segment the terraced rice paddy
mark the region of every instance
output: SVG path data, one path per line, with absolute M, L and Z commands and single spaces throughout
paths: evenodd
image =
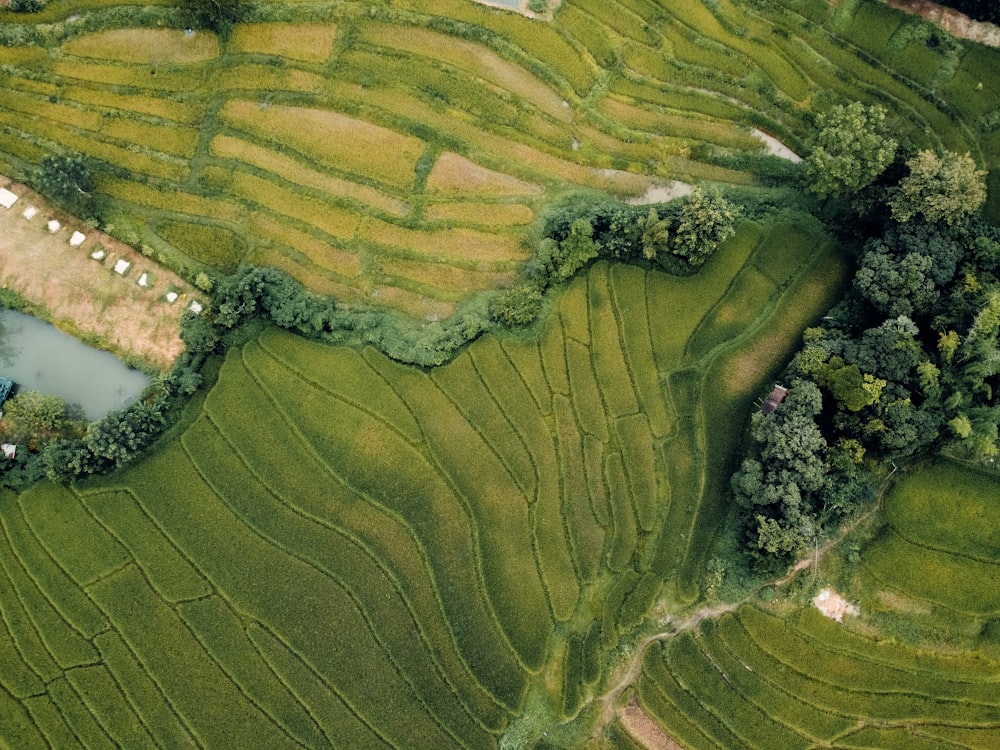
M 902 478 L 886 500 L 886 525 L 865 551 L 857 585 L 864 594 L 862 604 L 890 627 L 901 628 L 924 639 L 992 647 L 1000 634 L 995 624 L 1000 622 L 1000 598 L 997 594 L 1000 563 L 997 541 L 995 480 L 991 475 L 978 473 L 955 464 L 941 463 L 920 469 Z M 942 505 L 949 508 L 948 514 L 937 511 Z
M 661 644 L 654 644 L 646 653 L 637 692 L 639 706 L 671 736 L 688 747 L 805 748 L 889 748 L 994 747 L 1000 735 L 1000 684 L 996 662 L 974 655 L 942 655 L 853 633 L 810 608 L 782 618 L 750 605 Z
M 696 278 L 679 279 L 631 266 L 599 264 L 568 286 L 538 340 L 482 338 L 449 364 L 429 373 L 397 364 L 375 351 L 325 347 L 270 329 L 226 357 L 216 386 L 191 410 L 185 430 L 148 459 L 111 477 L 67 489 L 43 483 L 22 495 L 0 497 L 1 686 L 4 716 L 0 739 L 20 748 L 81 745 L 312 747 L 494 747 L 540 696 L 555 722 L 571 720 L 595 697 L 618 644 L 643 622 L 654 602 L 696 597 L 701 543 L 719 528 L 715 510 L 700 501 L 712 441 L 695 421 L 730 357 L 767 337 L 772 314 L 835 255 L 819 234 L 803 233 L 788 249 L 797 269 L 755 302 L 749 327 L 734 337 L 714 322 L 712 310 L 737 278 L 753 271 L 756 253 L 787 230 L 747 223 Z M 739 425 L 749 398 L 712 396 L 716 418 Z M 788 311 L 800 328 L 823 309 L 822 297 Z M 695 339 L 714 341 L 696 354 L 684 353 Z
M 394 305 L 418 316 L 446 316 L 462 298 L 508 280 L 527 255 L 519 240 L 539 209 L 569 182 L 640 196 L 652 182 L 671 179 L 752 182 L 755 161 L 719 163 L 719 155 L 761 154 L 763 144 L 749 132 L 756 126 L 799 149 L 816 111 L 856 97 L 888 106 L 897 131 L 918 146 L 939 145 L 971 153 L 989 168 L 1000 158 L 1000 75 L 1000 53 L 963 43 L 928 46 L 927 26 L 873 1 L 781 0 L 770 3 L 628 0 L 566 0 L 547 22 L 461 0 L 404 0 L 387 7 L 360 4 L 268 3 L 223 41 L 204 31 L 186 35 L 166 8 L 146 9 L 142 28 L 124 28 L 110 1 L 92 9 L 54 1 L 40 17 L 4 13 L 0 27 L 10 42 L 0 49 L 0 169 L 16 176 L 28 173 L 52 148 L 82 151 L 110 167 L 99 189 L 111 198 L 107 221 L 135 232 L 177 268 L 230 270 L 238 262 L 275 264 L 314 288 L 346 299 Z M 201 248 L 174 242 L 155 228 L 177 222 L 235 233 L 241 252 L 214 253 L 208 228 Z M 427 272 L 427 263 L 461 269 L 460 273 Z M 32 18 L 57 25 L 31 29 Z
M 249 747 L 452 748 L 530 747 L 544 736 L 573 748 L 591 731 L 610 674 L 664 610 L 697 603 L 708 550 L 726 515 L 724 485 L 751 401 L 843 282 L 846 266 L 814 222 L 802 216 L 765 226 L 747 222 L 698 275 L 683 280 L 632 266 L 598 263 L 563 289 L 537 339 L 485 337 L 433 372 L 404 367 L 373 350 L 328 349 L 270 329 L 228 353 L 216 383 L 154 454 L 112 477 L 67 488 L 42 483 L 20 496 L 0 494 L 0 743 L 15 747 Z M 53 2 L 39 16 L 0 14 L 0 171 L 26 175 L 52 150 L 80 151 L 106 164 L 98 189 L 109 201 L 107 221 L 128 228 L 177 267 L 228 270 L 242 263 L 270 264 L 339 299 L 387 304 L 424 317 L 446 317 L 469 294 L 511 283 L 529 254 L 522 237 L 541 209 L 571 183 L 634 196 L 667 179 L 752 183 L 760 166 L 756 126 L 800 151 L 816 112 L 853 98 L 885 105 L 904 140 L 966 152 L 995 170 L 1000 151 L 1000 55 L 973 46 L 929 45 L 925 27 L 874 2 L 566 0 L 547 23 L 460 0 L 264 4 L 224 42 L 205 32 L 184 34 L 166 6 L 144 7 L 142 28 L 122 27 L 114 1 Z M 866 584 L 891 593 L 882 603 L 930 613 L 932 623 L 965 623 L 984 648 L 975 655 L 942 655 L 844 630 L 809 609 L 780 615 L 751 605 L 651 645 L 643 654 L 632 706 L 657 741 L 704 747 L 997 747 L 1000 721 L 995 594 L 995 539 L 964 535 L 890 501 L 890 528 L 864 553 Z M 634 725 L 622 717 L 602 728 L 597 747 L 635 748 Z M 971 489 L 963 518 L 988 512 Z
M 847 617 L 842 625 L 826 618 L 814 607 L 780 613 L 748 605 L 649 648 L 638 685 L 638 707 L 676 740 L 690 747 L 992 748 L 1000 741 L 1000 640 L 994 624 L 1000 614 L 997 598 L 996 477 L 945 462 L 919 468 L 901 479 L 886 499 L 887 529 L 861 552 L 861 566 L 847 595 L 860 603 L 861 618 Z M 919 647 L 886 636 L 905 631 Z

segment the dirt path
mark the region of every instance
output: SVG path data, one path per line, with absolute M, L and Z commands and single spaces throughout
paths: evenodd
M 883 0 L 887 5 L 910 14 L 917 15 L 940 26 L 956 37 L 978 42 L 988 46 L 1000 47 L 1000 27 L 994 24 L 976 21 L 955 10 L 927 0 Z
M 80 338 L 91 340 L 119 355 L 129 355 L 165 371 L 185 348 L 180 338 L 179 319 L 185 306 L 194 298 L 204 304 L 204 297 L 179 276 L 160 266 L 127 245 L 85 225 L 81 220 L 52 208 L 42 197 L 25 186 L 0 177 L 0 185 L 19 197 L 10 208 L 0 207 L 0 284 L 43 309 L 57 326 Z M 124 275 L 115 272 L 114 266 L 121 259 L 131 264 Z M 107 253 L 103 260 L 94 260 L 90 255 L 102 249 Z M 164 296 L 171 291 L 178 293 L 172 304 Z M 60 224 L 51 231 L 48 222 L 55 220 Z

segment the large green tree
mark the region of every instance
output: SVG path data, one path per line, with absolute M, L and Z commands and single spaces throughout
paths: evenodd
M 888 202 L 893 216 L 897 221 L 906 222 L 919 215 L 932 222 L 944 222 L 951 225 L 979 209 L 986 200 L 986 172 L 979 170 L 970 155 L 948 152 L 936 153 L 925 149 L 906 162 L 909 172 L 891 192 Z
M 94 169 L 90 160 L 79 154 L 53 154 L 42 158 L 39 181 L 41 192 L 74 213 L 81 214 L 88 214 L 94 209 L 95 203 L 94 193 L 95 185 Z
M 896 154 L 898 143 L 890 136 L 885 109 L 880 106 L 855 102 L 847 105 L 839 105 L 817 118 L 818 129 L 810 144 L 811 148 L 805 160 L 809 190 L 823 197 L 855 193 L 874 182 L 892 162 Z
M 68 406 L 64 400 L 54 394 L 45 394 L 32 390 L 27 390 L 19 393 L 5 403 L 1 431 L 6 441 L 16 443 L 30 440 L 51 439 L 68 430 L 79 429 L 84 422 L 81 409 L 77 406 Z
M 674 254 L 683 258 L 694 267 L 700 267 L 715 252 L 720 243 L 732 236 L 735 232 L 735 224 L 738 213 L 737 208 L 715 190 L 704 190 L 697 186 L 681 203 L 671 241 Z
M 193 26 L 198 28 L 211 30 L 223 36 L 227 36 L 233 25 L 242 20 L 246 10 L 246 4 L 244 0 L 181 0 L 182 8 L 186 11 Z

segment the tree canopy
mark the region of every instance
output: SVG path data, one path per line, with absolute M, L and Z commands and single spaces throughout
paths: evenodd
M 39 181 L 41 192 L 75 213 L 86 215 L 93 210 L 95 181 L 94 172 L 91 162 L 85 157 L 79 154 L 51 154 L 42 159 Z
M 193 26 L 213 31 L 225 37 L 234 25 L 242 19 L 245 12 L 245 0 L 181 0 L 182 7 L 188 15 Z
M 925 149 L 906 162 L 909 172 L 890 193 L 888 202 L 893 216 L 897 221 L 906 222 L 919 215 L 933 222 L 944 221 L 951 226 L 962 218 L 977 211 L 986 199 L 986 172 L 979 170 L 969 154 L 958 154 L 951 152 L 936 153 Z
M 823 197 L 854 193 L 873 183 L 895 158 L 898 143 L 890 136 L 885 109 L 877 105 L 868 106 L 858 102 L 833 107 L 830 112 L 817 118 L 818 129 L 810 144 L 811 148 L 805 160 L 809 190 Z
M 677 224 L 674 230 L 672 240 L 673 252 L 686 260 L 694 267 L 701 266 L 717 249 L 720 243 L 735 234 L 736 208 L 717 191 L 712 190 L 708 191 L 696 187 L 680 206 Z

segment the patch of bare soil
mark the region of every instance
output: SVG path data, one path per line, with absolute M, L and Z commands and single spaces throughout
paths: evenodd
M 620 721 L 628 733 L 644 747 L 650 750 L 685 750 L 682 746 L 676 742 L 648 717 L 638 704 L 634 697 L 631 702 L 619 712 Z
M 910 14 L 917 15 L 940 26 L 956 37 L 970 40 L 994 47 L 1000 47 L 1000 27 L 994 24 L 974 20 L 956 10 L 925 0 L 883 0 L 889 6 Z
M 10 209 L 0 208 L 0 284 L 46 310 L 57 326 L 75 335 L 94 338 L 112 352 L 133 356 L 163 370 L 168 370 L 184 348 L 180 335 L 179 319 L 185 307 L 194 299 L 205 305 L 205 299 L 180 277 L 150 260 L 126 244 L 85 226 L 79 219 L 54 209 L 40 196 L 25 186 L 0 177 L 0 184 L 20 197 Z M 113 269 L 119 260 L 127 261 L 131 266 L 123 276 Z M 70 241 L 76 231 L 86 236 L 80 245 L 71 247 Z M 95 260 L 90 255 L 103 248 L 107 254 L 103 260 Z M 177 292 L 177 298 L 172 304 L 165 299 L 168 291 Z M 48 225 L 51 220 L 59 221 L 59 228 L 52 232 Z M 32 206 L 37 211 L 30 219 L 25 213 Z M 144 273 L 147 286 L 138 284 Z
M 824 587 L 813 600 L 813 604 L 818 608 L 823 615 L 839 623 L 842 622 L 845 615 L 849 615 L 856 616 L 860 614 L 858 607 L 850 603 L 838 594 L 830 589 Z

